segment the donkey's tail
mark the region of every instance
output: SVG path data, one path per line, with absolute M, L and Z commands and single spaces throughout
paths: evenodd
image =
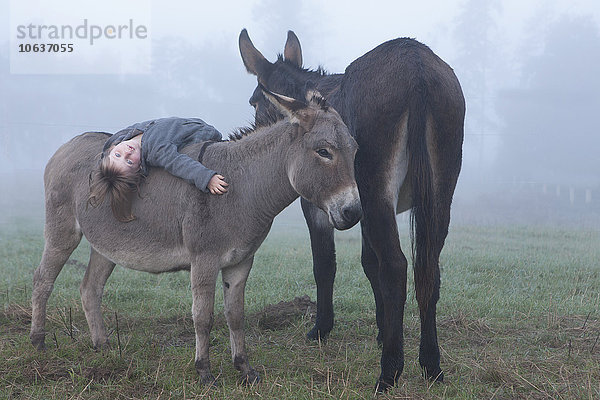
M 412 189 L 411 232 L 413 266 L 414 270 L 417 299 L 420 305 L 427 306 L 432 295 L 436 280 L 439 280 L 436 251 L 439 246 L 438 242 L 440 237 L 433 179 L 433 172 L 426 139 L 428 106 L 428 92 L 425 81 L 421 79 L 415 79 L 412 91 L 413 95 L 409 101 L 408 135 L 407 144 L 409 159 L 409 171 Z

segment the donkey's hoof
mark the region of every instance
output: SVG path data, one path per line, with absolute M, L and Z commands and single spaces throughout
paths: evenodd
M 390 382 L 380 377 L 377 382 L 375 388 L 376 393 L 384 393 L 394 386 L 394 384 L 393 380 Z
M 438 367 L 436 368 L 431 371 L 427 368 L 423 368 L 423 376 L 427 379 L 433 382 L 437 382 L 442 383 L 444 379 L 444 374 L 442 370 Z
M 94 344 L 93 347 L 94 351 L 97 352 L 101 352 L 111 350 L 112 346 L 111 346 L 110 342 L 106 341 L 102 343 L 100 343 Z
M 306 336 L 309 340 L 313 340 L 317 341 L 318 340 L 325 341 L 329 335 L 330 331 L 331 330 L 323 330 L 319 329 L 316 325 L 306 334 Z
M 45 341 L 45 333 L 41 332 L 43 333 L 39 333 L 31 334 L 30 337 L 32 345 L 39 351 L 43 351 L 46 350 Z
M 199 381 L 202 386 L 211 387 L 215 388 L 218 387 L 217 379 L 210 373 L 206 374 L 204 374 L 200 375 L 200 377 Z
M 260 376 L 256 370 L 252 369 L 250 369 L 250 371 L 242 377 L 241 382 L 242 385 L 249 386 L 260 383 Z

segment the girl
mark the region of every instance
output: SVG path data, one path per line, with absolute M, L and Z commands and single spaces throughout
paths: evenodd
M 227 184 L 223 176 L 205 167 L 199 162 L 177 151 L 186 145 L 209 140 L 221 140 L 221 135 L 215 128 L 196 118 L 186 119 L 173 117 L 153 120 L 135 124 L 111 136 L 105 144 L 98 167 L 93 170 L 90 177 L 90 193 L 88 203 L 95 207 L 102 203 L 105 196 L 109 195 L 114 216 L 121 222 L 129 222 L 136 218 L 131 213 L 131 202 L 149 166 L 163 168 L 170 173 L 194 185 L 204 192 L 221 195 L 227 191 Z

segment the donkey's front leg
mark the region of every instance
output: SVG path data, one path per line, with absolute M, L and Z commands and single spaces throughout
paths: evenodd
M 258 383 L 260 379 L 259 374 L 250 366 L 245 348 L 244 321 L 244 298 L 245 286 L 253 261 L 253 256 L 247 260 L 237 265 L 225 268 L 221 271 L 223 283 L 224 299 L 224 311 L 230 333 L 230 340 L 232 357 L 235 368 L 241 372 L 242 379 L 242 383 L 247 384 Z
M 302 198 L 301 203 L 302 208 L 307 225 L 309 229 L 313 259 L 313 272 L 317 288 L 317 308 L 316 319 L 314 327 L 307 333 L 307 337 L 312 340 L 326 339 L 333 327 L 334 322 L 333 299 L 333 290 L 336 271 L 336 263 L 334 233 L 334 228 L 329 222 L 327 214 L 308 201 Z
M 215 292 L 216 278 L 218 274 L 218 269 L 215 262 L 207 262 L 207 260 L 197 261 L 191 264 L 190 276 L 193 300 L 192 309 L 192 313 L 195 329 L 196 343 L 195 367 L 200 377 L 201 384 L 215 384 L 215 379 L 210 370 L 209 351 L 209 336 L 213 321 L 214 298 Z

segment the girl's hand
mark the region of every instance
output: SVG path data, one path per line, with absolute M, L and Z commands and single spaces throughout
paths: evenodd
M 211 194 L 220 195 L 221 195 L 227 192 L 227 186 L 229 186 L 229 184 L 225 181 L 223 176 L 218 174 L 215 174 L 210 180 L 207 186 Z

